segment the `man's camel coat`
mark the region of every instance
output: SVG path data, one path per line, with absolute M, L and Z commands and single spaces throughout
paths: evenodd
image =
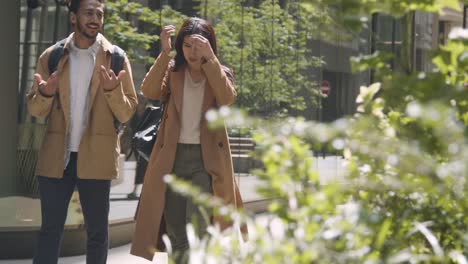
M 119 137 L 116 132 L 114 120 L 124 123 L 130 119 L 135 111 L 137 103 L 130 64 L 126 56 L 122 67 L 126 72 L 118 86 L 110 91 L 104 91 L 101 81 L 100 68 L 102 64 L 108 69 L 110 68 L 113 45 L 101 35 L 101 42 L 95 58 L 95 64 L 89 89 L 86 125 L 79 145 L 77 174 L 80 179 L 92 179 L 109 180 L 117 178 L 118 174 L 120 149 Z M 37 82 L 34 83 L 27 96 L 28 109 L 31 115 L 44 118 L 48 117 L 46 132 L 39 153 L 35 174 L 53 178 L 63 178 L 64 162 L 67 144 L 67 136 L 70 125 L 70 75 L 76 73 L 70 72 L 69 54 L 70 44 L 74 38 L 74 32 L 66 39 L 63 53 L 57 65 L 58 77 L 58 87 L 55 95 L 51 97 L 45 97 L 39 92 Z M 49 77 L 48 61 L 54 46 L 51 46 L 43 52 L 38 61 L 36 71 L 46 81 Z
M 165 204 L 166 185 L 163 180 L 164 175 L 172 173 L 181 126 L 181 113 L 183 95 L 185 66 L 174 72 L 170 56 L 162 53 L 158 57 L 142 83 L 141 90 L 146 97 L 153 99 L 165 98 L 169 89 L 169 98 L 165 106 L 165 114 L 148 164 L 139 205 L 136 214 L 136 227 L 132 243 L 131 254 L 152 260 L 154 253 L 162 249 L 157 245 L 164 231 L 163 213 Z M 215 58 L 201 65 L 207 79 L 202 106 L 202 117 L 200 129 L 200 139 L 204 168 L 211 177 L 213 195 L 222 199 L 227 204 L 233 205 L 238 208 L 242 207 L 242 201 L 233 174 L 233 169 L 229 143 L 226 128 L 210 130 L 204 117 L 206 112 L 210 109 L 230 104 L 235 100 L 236 94 L 233 83 L 232 75 L 228 69 L 220 64 L 218 60 Z M 221 217 L 214 216 L 212 220 L 223 228 L 229 227 L 230 223 L 223 221 Z

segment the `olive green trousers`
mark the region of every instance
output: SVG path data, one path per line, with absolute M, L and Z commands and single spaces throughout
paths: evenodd
M 186 229 L 187 223 L 192 223 L 196 234 L 200 237 L 204 236 L 209 222 L 210 215 L 208 211 L 194 203 L 191 199 L 181 195 L 168 188 L 166 191 L 164 217 L 166 225 L 166 231 L 169 237 L 177 264 L 182 263 L 186 263 L 187 259 L 186 251 L 189 248 Z M 212 193 L 211 188 L 211 178 L 204 169 L 202 153 L 200 144 L 183 144 L 179 143 L 177 146 L 176 156 L 173 170 L 173 174 L 179 179 L 189 182 L 194 186 L 200 189 L 200 191 L 207 193 Z

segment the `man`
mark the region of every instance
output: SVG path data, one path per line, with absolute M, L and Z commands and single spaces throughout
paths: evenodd
M 48 63 L 53 47 L 49 47 L 39 58 L 33 86 L 27 97 L 29 112 L 36 117 L 46 117 L 48 122 L 45 136 L 40 150 L 36 169 L 41 199 L 42 223 L 33 264 L 48 264 L 57 263 L 69 202 L 74 189 L 78 190 L 87 231 L 87 264 L 106 263 L 108 247 L 108 224 L 110 181 L 118 176 L 118 157 L 120 153 L 119 136 L 115 124 L 127 122 L 133 114 L 137 104 L 137 99 L 133 83 L 129 61 L 125 56 L 121 72 L 115 73 L 110 69 L 113 46 L 100 32 L 103 26 L 104 0 L 71 0 L 69 4 L 69 16 L 74 32 L 66 40 L 56 71 L 49 75 Z

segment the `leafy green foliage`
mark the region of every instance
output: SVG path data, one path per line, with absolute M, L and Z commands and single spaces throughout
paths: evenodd
M 133 2 L 128 0 L 110 0 L 106 2 L 106 8 L 104 33 L 112 42 L 117 44 L 126 51 L 131 61 L 136 61 L 141 62 L 152 63 L 154 58 L 149 57 L 147 52 L 159 39 L 158 31 L 161 25 L 172 24 L 177 25 L 181 23 L 186 16 L 166 6 L 161 10 L 152 10 L 137 2 Z
M 329 6 L 336 7 L 340 19 L 336 20 L 340 25 L 354 31 L 358 31 L 363 28 L 370 19 L 370 16 L 375 13 L 382 13 L 400 17 L 413 11 L 439 12 L 443 7 L 451 8 L 456 10 L 460 10 L 460 1 L 456 0 L 306 0 L 302 1 L 304 5 L 313 6 L 313 7 L 326 5 Z
M 200 5 L 200 13 L 208 16 L 214 23 L 218 41 L 218 52 L 222 62 L 235 70 L 239 98 L 237 100 L 237 105 L 253 113 L 276 116 L 287 114 L 288 109 L 304 109 L 306 105 L 306 99 L 318 104 L 317 85 L 309 75 L 310 70 L 323 64 L 321 59 L 313 56 L 308 46 L 313 36 L 310 32 L 317 27 L 313 22 L 317 20 L 316 10 L 306 10 L 298 4 L 291 5 L 287 10 L 280 8 L 277 2 L 265 1 L 259 1 L 257 6 L 249 6 L 239 0 L 223 1 L 221 6 L 220 1 L 210 1 L 207 5 L 202 1 Z
M 361 111 L 355 118 L 338 120 L 331 125 L 327 125 L 290 118 L 280 123 L 266 123 L 262 121 L 249 119 L 235 112 L 228 115 L 227 109 L 209 115 L 215 120 L 228 116 L 233 125 L 245 125 L 258 127 L 255 137 L 259 145 L 256 155 L 263 161 L 264 169 L 253 172 L 264 181 L 258 191 L 266 197 L 275 197 L 269 208 L 270 214 L 266 220 L 248 218 L 247 222 L 254 227 L 245 245 L 237 234 L 211 229 L 213 236 L 198 240 L 191 245 L 200 253 L 197 257 L 206 260 L 214 258 L 222 263 L 265 263 L 298 263 L 323 262 L 330 263 L 399 262 L 448 262 L 457 260 L 461 263 L 468 250 L 467 230 L 468 218 L 464 212 L 468 209 L 468 183 L 466 179 L 468 150 L 464 133 L 465 127 L 456 117 L 456 109 L 438 102 L 421 104 L 414 101 L 409 103 L 404 111 L 398 116 L 393 113 L 386 115 L 382 111 L 385 107 L 385 99 L 373 100 L 381 87 L 378 83 L 368 88 L 363 88 L 359 98 L 362 105 Z M 347 162 L 345 177 L 336 181 L 320 179 L 315 169 L 311 146 L 305 142 L 315 142 L 321 145 L 328 144 L 344 151 Z M 406 119 L 430 133 L 438 148 L 425 148 L 426 136 L 408 133 L 396 119 Z M 242 219 L 234 210 L 235 219 Z M 223 241 L 227 238 L 231 239 L 230 245 Z

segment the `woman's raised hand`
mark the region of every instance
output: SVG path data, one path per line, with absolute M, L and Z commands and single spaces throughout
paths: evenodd
M 190 37 L 195 48 L 203 58 L 207 61 L 215 57 L 215 55 L 213 51 L 210 43 L 209 40 L 201 35 L 197 34 L 194 34 L 190 36 Z
M 172 47 L 171 41 L 171 37 L 175 32 L 175 27 L 172 25 L 166 25 L 168 26 L 164 26 L 161 32 L 160 36 L 161 46 L 162 52 L 167 53 L 169 53 Z

